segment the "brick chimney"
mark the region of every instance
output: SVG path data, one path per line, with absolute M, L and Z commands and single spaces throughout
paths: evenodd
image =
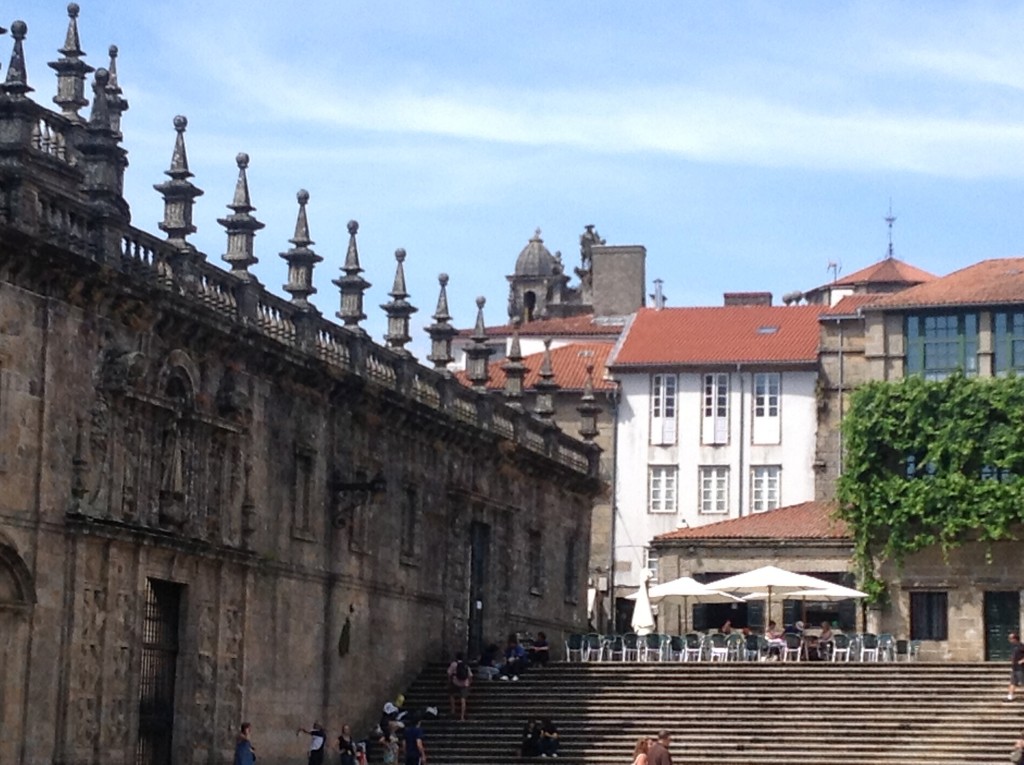
M 773 297 L 771 292 L 728 292 L 724 294 L 724 306 L 771 306 Z

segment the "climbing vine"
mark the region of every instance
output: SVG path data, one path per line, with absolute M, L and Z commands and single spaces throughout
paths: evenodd
M 854 392 L 843 426 L 845 452 L 843 473 L 838 484 L 839 516 L 849 524 L 854 538 L 854 555 L 866 590 L 875 601 L 885 598 L 885 586 L 876 576 L 876 564 L 888 559 L 899 566 L 910 553 L 938 544 L 946 551 L 968 540 L 988 542 L 1012 538 L 1024 518 L 1024 377 L 981 379 L 955 375 L 938 382 L 911 376 L 898 382 L 870 382 Z

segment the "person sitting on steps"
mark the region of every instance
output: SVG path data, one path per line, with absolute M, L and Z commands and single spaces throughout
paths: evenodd
M 541 757 L 558 757 L 559 737 L 557 726 L 548 718 L 544 720 L 540 730 L 540 747 Z
M 550 651 L 550 645 L 543 631 L 537 633 L 537 637 L 529 648 L 528 651 L 530 663 L 543 666 L 548 663 Z
M 540 753 L 540 737 L 541 725 L 539 721 L 530 718 L 524 727 L 522 734 L 520 752 L 520 757 L 537 757 Z
M 505 662 L 499 670 L 501 680 L 510 680 L 517 681 L 527 667 L 526 652 L 515 633 L 509 633 L 507 644 L 505 651 Z

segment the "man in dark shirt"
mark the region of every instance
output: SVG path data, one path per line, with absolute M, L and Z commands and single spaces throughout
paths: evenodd
M 541 727 L 539 747 L 542 757 L 558 757 L 559 736 L 557 727 L 550 718 L 544 720 Z
M 427 757 L 423 741 L 423 733 L 418 715 L 415 715 L 410 723 L 406 725 L 403 732 L 405 744 L 405 765 L 426 765 L 427 761 Z
M 1024 647 L 1021 643 L 1019 634 L 1016 632 L 1011 632 L 1009 636 L 1009 641 L 1012 647 L 1011 658 L 1011 677 L 1006 700 L 1008 702 L 1013 702 L 1015 692 L 1018 687 L 1024 686 Z
M 669 749 L 671 741 L 671 734 L 667 731 L 663 730 L 658 733 L 657 740 L 650 745 L 648 753 L 648 765 L 672 765 L 672 758 Z

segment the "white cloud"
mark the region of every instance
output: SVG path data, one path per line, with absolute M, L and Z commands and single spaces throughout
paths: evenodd
M 219 76 L 218 90 L 269 123 L 288 123 L 321 132 L 324 150 L 331 151 L 329 137 L 344 130 L 440 137 L 500 146 L 563 147 L 598 154 L 660 154 L 700 162 L 863 172 L 902 171 L 957 178 L 1024 176 L 1024 104 L 1012 104 L 1009 111 L 984 110 L 948 101 L 932 105 L 912 96 L 893 104 L 851 99 L 847 105 L 835 93 L 809 102 L 794 95 L 759 94 L 746 84 L 712 90 L 694 85 L 557 89 L 470 86 L 450 79 L 423 79 L 417 89 L 401 83 L 355 81 L 303 64 L 294 66 L 275 52 L 252 47 L 225 58 L 218 41 L 190 40 L 190 54 L 200 68 Z M 938 54 L 922 49 L 893 57 L 946 78 L 969 77 L 987 84 L 1024 84 L 1005 59 L 966 52 L 945 60 Z

